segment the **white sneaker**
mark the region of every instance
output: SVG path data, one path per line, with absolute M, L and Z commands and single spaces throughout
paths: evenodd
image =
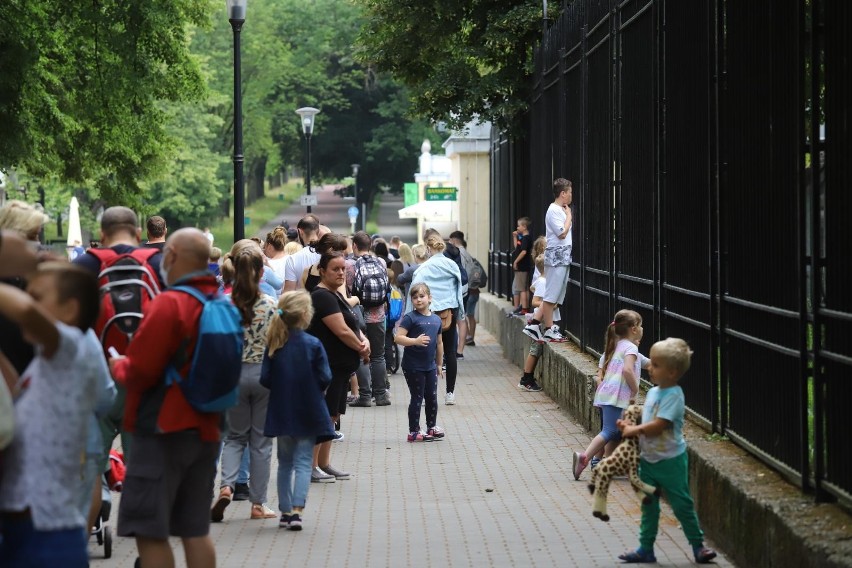
M 453 392 L 447 392 L 445 398 L 445 405 L 454 405 L 455 403 L 455 396 Z
M 545 341 L 545 337 L 542 335 L 540 326 L 537 324 L 528 324 L 523 328 L 523 333 L 529 337 L 533 340 L 540 343 Z
M 554 324 L 544 333 L 544 339 L 549 342 L 558 343 L 566 342 L 569 340 L 563 336 L 560 331 L 559 326 Z

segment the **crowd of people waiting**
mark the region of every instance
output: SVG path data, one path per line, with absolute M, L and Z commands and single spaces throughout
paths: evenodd
M 0 211 L 0 373 L 0 450 L 0 566 L 88 566 L 87 539 L 103 513 L 103 479 L 118 435 L 127 470 L 118 511 L 117 535 L 136 538 L 140 567 L 175 565 L 169 536 L 181 537 L 188 567 L 215 566 L 215 552 L 208 525 L 223 520 L 229 503 L 241 499 L 251 501 L 250 519 L 277 519 L 282 529 L 301 530 L 309 485 L 349 479 L 351 474 L 332 464 L 333 441 L 344 439 L 339 424 L 348 407 L 390 406 L 389 373 L 395 342 L 405 350 L 401 366 L 411 393 L 406 441 L 430 441 L 446 435 L 437 422 L 438 376 L 446 375 L 445 405 L 454 405 L 458 363 L 465 346 L 475 345 L 474 311 L 479 291 L 467 282 L 472 260 L 458 231 L 445 240 L 433 229 L 415 246 L 359 232 L 350 236 L 333 233 L 309 213 L 293 228 L 278 226 L 261 239 L 240 239 L 225 254 L 214 245 L 210 230 L 183 228 L 170 233 L 162 216 L 148 218 L 146 242 L 134 211 L 120 206 L 106 208 L 101 218 L 99 241 L 87 250 L 69 249 L 70 262 L 41 246 L 37 237 L 47 218 L 40 209 L 22 202 L 8 202 Z M 243 331 L 239 393 L 234 405 L 223 412 L 202 412 L 187 400 L 177 382 L 190 375 L 196 360 L 215 356 L 195 351 L 204 299 L 224 294 L 229 297 Z M 266 505 L 273 444 L 277 442 L 279 511 Z M 388 320 L 390 290 L 403 290 L 406 315 Z M 121 304 L 135 285 L 135 310 Z M 426 425 L 421 429 L 420 412 L 425 400 Z

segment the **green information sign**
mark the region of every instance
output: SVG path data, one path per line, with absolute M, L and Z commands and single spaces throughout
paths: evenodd
M 427 187 L 425 190 L 425 201 L 456 201 L 457 199 L 456 195 L 457 189 L 454 187 Z
M 407 207 L 415 204 L 419 201 L 418 188 L 418 184 L 414 182 L 404 183 L 404 206 Z

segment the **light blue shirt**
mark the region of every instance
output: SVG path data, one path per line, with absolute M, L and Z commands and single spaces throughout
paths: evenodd
M 426 261 L 418 266 L 414 273 L 411 284 L 424 283 L 429 287 L 432 299 L 431 310 L 435 312 L 450 308 L 459 308 L 458 318 L 461 319 L 465 317 L 461 278 L 461 273 L 456 263 L 442 254 L 435 254 Z M 405 313 L 411 312 L 414 308 L 410 296 L 411 285 L 408 287 L 409 294 L 407 295 Z
M 685 407 L 685 398 L 680 385 L 667 388 L 653 387 L 647 394 L 643 409 L 642 424 L 650 423 L 657 418 L 665 419 L 671 423 L 671 427 L 667 428 L 658 436 L 640 436 L 640 447 L 642 460 L 653 463 L 676 457 L 686 451 L 686 444 L 683 434 L 683 427 Z

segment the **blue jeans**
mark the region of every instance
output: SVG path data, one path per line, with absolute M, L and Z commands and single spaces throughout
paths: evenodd
M 277 449 L 278 463 L 277 486 L 279 497 L 279 509 L 283 514 L 290 513 L 293 507 L 305 507 L 308 492 L 310 484 L 315 437 L 308 437 L 296 438 L 289 436 L 278 436 L 277 441 Z
M 437 400 L 437 368 L 430 371 L 403 371 L 411 396 L 411 400 L 408 408 L 409 432 L 416 432 L 420 431 L 419 423 L 421 404 L 425 396 L 426 429 L 436 426 L 436 422 L 438 405 Z
M 4 519 L 1 526 L 3 538 L 0 542 L 0 566 L 12 568 L 37 568 L 49 566 L 59 566 L 71 568 L 87 568 L 89 564 L 85 532 L 82 528 L 51 531 L 40 531 L 35 528 L 30 518 Z
M 249 474 L 250 462 L 250 452 L 248 446 L 244 450 L 240 465 L 238 475 L 235 483 L 242 484 L 248 484 L 250 478 Z

